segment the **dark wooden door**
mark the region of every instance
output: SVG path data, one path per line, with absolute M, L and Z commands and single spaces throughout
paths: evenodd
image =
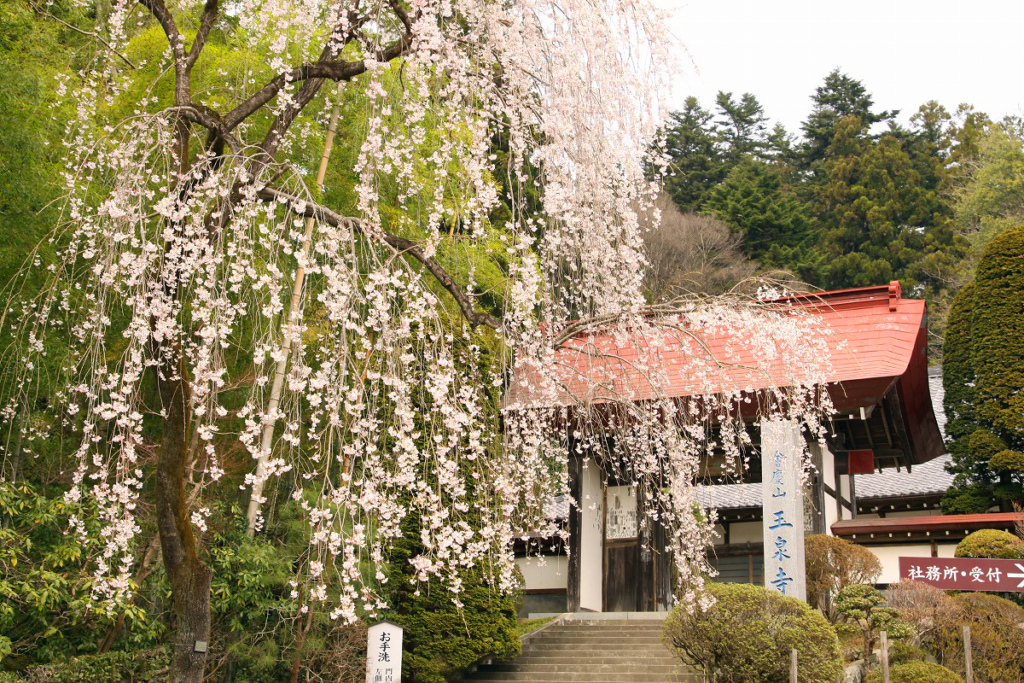
M 628 612 L 641 611 L 639 604 L 639 582 L 640 561 L 639 544 L 635 538 L 627 541 L 606 541 L 605 556 L 604 611 L 613 612 Z

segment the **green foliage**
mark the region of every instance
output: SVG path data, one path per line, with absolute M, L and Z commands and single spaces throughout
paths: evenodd
M 836 605 L 836 599 L 842 589 L 849 585 L 874 583 L 881 571 L 881 565 L 876 556 L 864 547 L 834 536 L 820 534 L 807 537 L 805 541 L 805 560 L 808 603 L 811 607 L 819 609 L 833 623 L 839 615 Z
M 943 511 L 949 513 L 984 512 L 995 503 L 1005 510 L 1024 501 L 1024 359 L 1024 246 L 1024 224 L 1005 231 L 991 241 L 979 261 L 975 282 L 962 290 L 955 300 L 950 313 L 950 327 L 945 344 L 944 381 L 953 459 L 949 469 L 955 476 L 954 484 L 943 498 Z
M 890 683 L 963 683 L 963 678 L 957 673 L 938 664 L 922 661 L 912 661 L 891 666 L 890 672 Z M 876 670 L 867 677 L 865 683 L 879 683 L 883 680 L 881 670 Z
M 669 175 L 665 180 L 665 189 L 681 211 L 695 211 L 702 207 L 709 191 L 725 176 L 726 170 L 718 151 L 716 136 L 712 123 L 712 114 L 701 107 L 696 97 L 688 97 L 681 111 L 671 113 L 665 133 L 667 153 L 671 160 Z
M 1024 679 L 1024 629 L 1020 628 L 1024 620 L 1024 609 L 1009 601 L 994 595 L 979 593 L 961 593 L 953 598 L 962 607 L 957 619 L 943 623 L 936 633 L 935 644 L 935 654 L 940 663 L 958 672 L 964 672 L 964 662 L 962 632 L 963 626 L 970 626 L 975 679 L 980 683 L 1018 683 Z
M 921 649 L 900 641 L 892 641 L 888 647 L 888 657 L 890 665 L 894 666 L 911 662 L 920 661 L 925 661 L 927 654 Z
M 967 558 L 1024 559 L 1024 541 L 1013 534 L 1005 531 L 992 529 L 983 529 L 970 534 L 957 545 L 954 557 Z
M 807 252 L 813 228 L 809 207 L 783 188 L 779 171 L 761 162 L 745 159 L 737 164 L 720 184 L 711 191 L 705 205 L 707 211 L 726 223 L 743 236 L 743 249 L 745 254 L 768 268 L 785 269 L 800 273 L 808 273 Z
M 166 670 L 168 658 L 164 650 L 140 651 L 133 652 L 114 652 L 76 657 L 62 662 L 43 666 L 34 667 L 18 674 L 8 674 L 9 680 L 0 676 L 0 683 L 141 683 L 159 678 Z
M 840 590 L 836 600 L 836 609 L 840 617 L 860 628 L 863 639 L 862 657 L 872 652 L 880 633 L 885 630 L 891 638 L 904 638 L 913 635 L 913 627 L 901 620 L 899 612 L 895 608 L 883 606 L 885 599 L 881 592 L 872 586 L 863 584 L 848 585 Z
M 687 661 L 703 668 L 711 676 L 724 683 L 783 683 L 789 680 L 788 675 L 791 649 L 797 648 L 800 664 L 800 682 L 833 683 L 842 668 L 837 636 L 824 617 L 799 600 L 754 585 L 713 583 L 708 587 L 716 602 L 707 612 L 691 614 L 677 607 L 665 621 L 664 642 Z
M 833 142 L 838 122 L 847 117 L 855 117 L 860 123 L 860 132 L 864 132 L 872 125 L 892 119 L 899 113 L 886 111 L 877 113 L 873 110 L 873 99 L 861 82 L 835 69 L 827 75 L 822 86 L 818 87 L 812 98 L 814 103 L 812 112 L 802 126 L 806 141 L 802 150 L 805 165 L 810 166 L 824 158 L 827 150 Z
M 521 652 L 521 644 L 516 622 L 517 596 L 501 595 L 492 587 L 487 567 L 478 566 L 463 575 L 463 593 L 457 596 L 462 605 L 455 605 L 455 596 L 437 581 L 432 580 L 424 584 L 411 581 L 415 570 L 409 561 L 422 551 L 419 519 L 409 516 L 403 522 L 404 537 L 396 544 L 389 566 L 388 584 L 392 591 L 388 601 L 392 611 L 383 616 L 405 627 L 404 640 L 403 678 L 413 683 L 441 683 L 485 656 L 494 656 L 500 659 L 513 658 Z

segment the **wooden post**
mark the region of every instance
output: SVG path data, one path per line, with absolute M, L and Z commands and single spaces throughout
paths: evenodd
M 890 683 L 889 661 L 888 654 L 888 646 L 887 631 L 881 631 L 881 644 L 880 655 L 883 683 Z
M 791 651 L 790 674 L 790 683 L 798 683 L 798 651 L 794 647 Z
M 965 663 L 966 683 L 974 683 L 973 662 L 970 627 L 965 625 L 963 628 L 964 654 L 965 658 Z

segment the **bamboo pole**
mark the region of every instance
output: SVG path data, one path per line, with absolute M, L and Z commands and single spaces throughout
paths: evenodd
M 963 628 L 963 636 L 965 663 L 966 683 L 974 683 L 973 660 L 971 641 L 971 636 L 970 627 L 965 625 Z
M 881 644 L 880 655 L 883 683 L 890 683 L 890 677 L 888 651 L 888 639 L 886 631 L 881 631 Z
M 298 264 L 286 318 L 282 318 L 279 331 L 282 341 L 282 354 L 276 365 L 267 412 L 270 417 L 264 425 L 261 436 L 260 453 L 257 463 L 256 474 L 247 511 L 248 534 L 253 535 L 261 509 L 265 478 L 273 441 L 273 434 L 277 423 L 276 412 L 280 404 L 286 374 L 288 358 L 291 354 L 293 329 L 298 320 L 305 275 L 305 264 L 308 257 L 315 220 L 312 216 L 306 219 L 303 241 L 298 258 Z M 325 176 L 339 118 L 342 83 L 338 82 L 335 101 L 331 114 L 323 151 L 316 178 L 317 191 L 323 192 Z

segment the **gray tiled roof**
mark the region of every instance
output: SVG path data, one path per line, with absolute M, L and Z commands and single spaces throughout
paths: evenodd
M 890 470 L 868 475 L 856 475 L 856 494 L 858 499 L 924 495 L 944 492 L 952 483 L 953 477 L 945 471 L 945 464 L 949 462 L 951 456 L 945 455 L 926 463 L 914 466 L 911 472 Z M 721 509 L 761 507 L 761 483 L 747 483 L 702 487 L 701 500 L 704 505 Z M 944 434 L 946 419 L 943 407 L 943 391 L 941 366 L 930 368 L 928 381 L 933 408 L 940 431 Z

